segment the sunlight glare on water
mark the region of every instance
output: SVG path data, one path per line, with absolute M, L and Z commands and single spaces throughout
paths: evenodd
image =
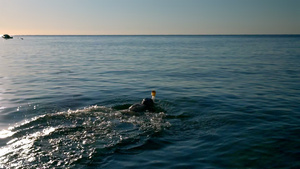
M 81 110 L 58 112 L 54 114 L 47 114 L 32 118 L 32 119 L 10 129 L 10 130 L 1 130 L 2 138 L 12 138 L 6 145 L 0 149 L 0 161 L 1 167 L 14 167 L 18 168 L 25 167 L 65 167 L 75 165 L 78 160 L 83 159 L 88 160 L 97 155 L 112 153 L 118 149 L 118 145 L 139 142 L 143 142 L 150 138 L 151 135 L 162 130 L 166 127 L 170 127 L 170 123 L 164 121 L 163 118 L 165 116 L 163 112 L 159 113 L 152 113 L 148 112 L 141 116 L 132 116 L 124 115 L 120 112 L 108 108 L 96 106 L 92 106 Z M 41 163 L 41 161 L 49 161 L 46 163 Z

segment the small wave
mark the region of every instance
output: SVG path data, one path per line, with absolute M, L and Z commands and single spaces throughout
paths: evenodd
M 9 130 L 0 130 L 0 139 L 6 138 L 11 136 L 15 133 Z
M 70 70 L 61 69 L 57 71 L 52 73 L 52 74 L 56 75 L 63 74 L 69 74 L 74 73 L 74 72 Z
M 125 152 L 127 148 L 139 146 L 147 141 L 154 134 L 161 131 L 165 128 L 170 126 L 170 123 L 164 120 L 165 112 L 155 113 L 147 112 L 140 116 L 131 116 L 123 114 L 118 110 L 101 106 L 91 106 L 86 108 L 77 110 L 71 110 L 38 116 L 26 121 L 7 130 L 2 130 L 0 134 L 4 138 L 9 140 L 6 146 L 0 148 L 0 168 L 20 168 L 24 167 L 35 168 L 51 168 L 53 167 L 66 168 L 85 165 L 92 162 L 94 158 L 98 159 L 101 156 L 105 156 L 113 153 L 119 149 Z

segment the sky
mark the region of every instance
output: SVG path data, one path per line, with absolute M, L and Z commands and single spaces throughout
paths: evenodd
M 284 34 L 300 34 L 300 0 L 0 0 L 1 7 L 0 14 L 0 34 L 23 35 L 148 35 L 157 34 L 161 35 L 178 34 Z

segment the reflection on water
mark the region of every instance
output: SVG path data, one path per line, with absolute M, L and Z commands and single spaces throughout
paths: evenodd
M 7 139 L 7 145 L 0 149 L 0 167 L 14 167 L 18 168 L 27 167 L 31 167 L 35 168 L 42 167 L 65 167 L 78 166 L 89 163 L 94 156 L 99 156 L 111 154 L 119 149 L 123 151 L 129 151 L 143 145 L 155 133 L 162 131 L 165 127 L 169 127 L 171 123 L 164 121 L 165 113 L 154 113 L 148 112 L 139 116 L 133 116 L 125 115 L 118 111 L 109 108 L 97 106 L 93 106 L 79 110 L 54 113 L 35 117 L 30 120 L 26 121 L 20 125 L 17 125 L 7 130 L 1 130 L 1 139 Z

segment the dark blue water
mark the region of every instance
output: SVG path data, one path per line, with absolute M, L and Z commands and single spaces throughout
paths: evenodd
M 24 41 L 15 36 L 13 40 L 0 40 L 0 168 L 221 168 L 300 168 L 300 36 L 266 36 L 23 36 Z M 146 97 L 150 97 L 151 90 L 157 90 L 156 102 L 157 112 L 146 112 L 136 115 L 128 115 L 121 112 L 132 104 L 139 102 Z

